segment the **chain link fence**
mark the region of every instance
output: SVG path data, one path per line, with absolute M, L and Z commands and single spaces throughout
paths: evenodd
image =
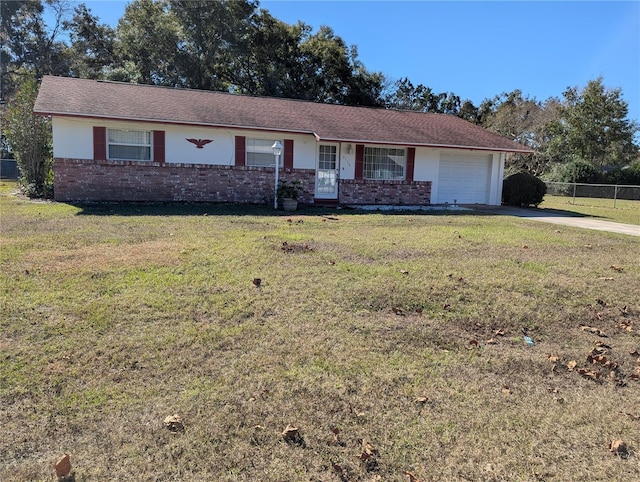
M 640 200 L 640 186 L 628 185 L 594 184 L 574 183 L 552 182 L 546 182 L 548 196 L 549 195 L 572 197 L 572 203 L 575 204 L 576 198 L 592 198 L 611 199 L 614 208 L 617 200 Z

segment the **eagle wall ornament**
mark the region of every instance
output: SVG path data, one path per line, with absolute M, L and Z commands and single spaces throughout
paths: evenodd
M 186 140 L 191 143 L 192 143 L 197 147 L 195 148 L 201 149 L 207 144 L 208 144 L 214 141 L 210 139 L 201 139 L 187 138 Z

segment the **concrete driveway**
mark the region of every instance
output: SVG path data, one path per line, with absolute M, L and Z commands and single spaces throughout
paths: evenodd
M 565 215 L 554 212 L 550 212 L 538 209 L 527 209 L 503 206 L 489 211 L 497 213 L 495 214 L 509 215 L 531 220 L 567 226 L 618 233 L 640 237 L 640 226 L 601 220 L 595 218 L 583 217 L 576 215 Z

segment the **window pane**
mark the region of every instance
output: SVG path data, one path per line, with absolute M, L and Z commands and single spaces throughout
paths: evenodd
M 108 129 L 109 135 L 108 143 L 125 144 L 133 144 L 142 145 L 140 144 L 149 145 L 150 143 L 150 132 L 138 131 L 128 131 L 112 129 Z
M 246 162 L 248 166 L 252 166 L 273 167 L 275 163 L 275 159 L 274 154 L 270 151 L 269 153 L 253 152 L 246 152 Z M 281 154 L 279 161 L 280 168 L 283 164 L 283 157 Z
M 337 151 L 336 146 L 320 145 L 319 148 L 319 163 L 318 168 L 322 170 L 331 170 L 336 168 L 336 155 Z
M 275 162 L 272 146 L 277 141 L 274 139 L 258 139 L 248 138 L 246 141 L 246 166 L 263 167 L 273 167 Z M 284 153 L 281 153 L 279 160 L 279 166 L 283 167 L 283 161 Z
M 400 180 L 404 179 L 404 173 L 406 161 L 404 149 L 365 147 L 364 166 L 364 177 L 367 179 L 381 179 Z
M 151 132 L 147 131 L 135 131 L 112 129 L 108 129 L 108 158 L 122 160 L 151 160 Z
M 109 159 L 134 160 L 150 160 L 150 147 L 138 146 L 114 145 L 109 145 Z

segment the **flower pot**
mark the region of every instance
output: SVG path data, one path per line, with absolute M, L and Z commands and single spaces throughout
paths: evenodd
M 298 201 L 296 199 L 288 198 L 284 198 L 280 201 L 282 201 L 282 206 L 285 211 L 294 211 L 296 210 L 298 205 Z

